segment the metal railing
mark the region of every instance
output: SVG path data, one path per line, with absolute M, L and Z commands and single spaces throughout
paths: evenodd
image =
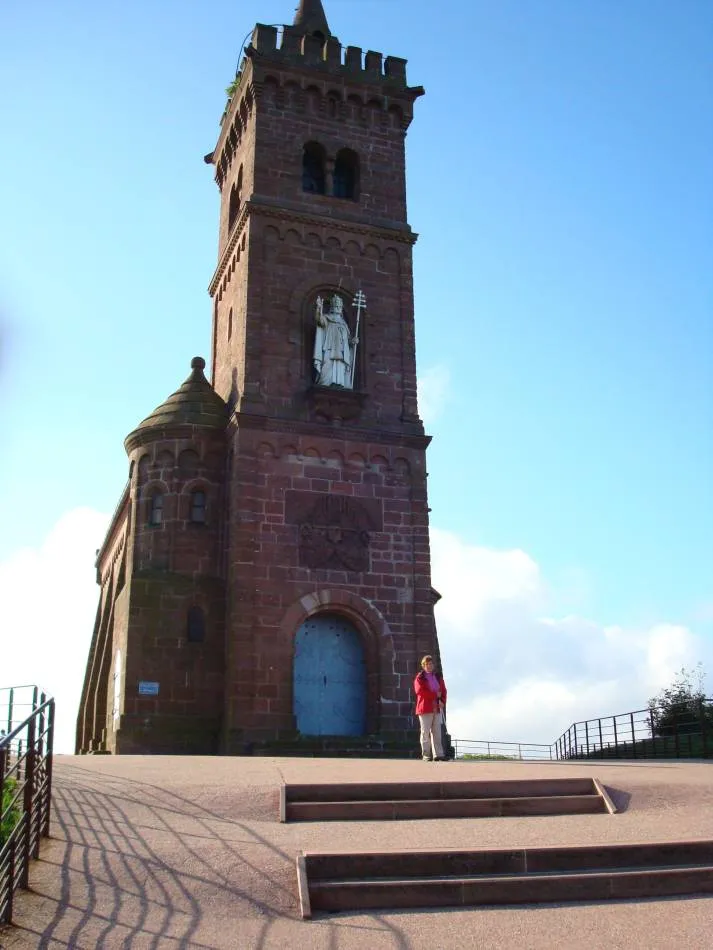
M 573 723 L 553 744 L 556 759 L 619 758 L 713 758 L 713 699 L 701 698 L 664 705 L 657 705 L 621 714 Z
M 9 923 L 12 919 L 14 893 L 19 887 L 27 888 L 31 858 L 38 858 L 41 837 L 49 837 L 52 776 L 52 760 L 55 701 L 35 686 L 0 688 L 0 923 Z
M 549 760 L 555 758 L 553 745 L 547 744 L 506 742 L 486 740 L 451 739 L 456 759 L 542 760 Z
M 553 744 L 543 744 L 461 739 L 451 739 L 456 759 L 483 758 L 525 760 L 555 760 L 625 758 L 713 758 L 713 699 L 700 697 L 661 705 L 655 705 L 626 713 L 575 722 Z

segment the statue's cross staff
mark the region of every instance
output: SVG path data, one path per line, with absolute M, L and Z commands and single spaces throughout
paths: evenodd
M 353 390 L 356 362 L 357 349 L 359 342 L 360 317 L 362 309 L 366 310 L 366 297 L 362 291 L 358 290 L 355 296 L 352 304 L 356 309 L 356 326 L 354 336 L 354 346 L 352 358 L 350 385 Z

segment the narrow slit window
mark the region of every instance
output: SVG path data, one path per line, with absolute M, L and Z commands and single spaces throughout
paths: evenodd
M 325 194 L 326 178 L 326 154 L 323 146 L 315 142 L 310 142 L 304 145 L 302 165 L 302 189 L 306 192 L 318 194 Z
M 243 174 L 243 168 L 241 165 L 237 180 L 231 187 L 229 201 L 228 230 L 231 231 L 237 219 L 242 202 Z
M 358 155 L 350 149 L 342 149 L 337 154 L 334 167 L 333 188 L 333 193 L 335 197 L 354 200 L 358 197 L 359 165 Z
M 193 606 L 188 610 L 187 619 L 187 641 L 193 643 L 199 643 L 205 641 L 205 617 L 203 609 L 198 606 Z
M 157 526 L 163 523 L 164 503 L 164 497 L 162 493 L 157 492 L 152 495 L 150 500 L 148 524 L 152 526 Z
M 191 495 L 190 519 L 192 523 L 201 524 L 206 524 L 206 495 L 204 491 L 200 490 L 195 490 Z

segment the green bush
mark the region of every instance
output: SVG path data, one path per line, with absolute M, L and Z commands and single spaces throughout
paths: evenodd
M 2 802 L 0 808 L 0 847 L 4 844 L 10 836 L 20 818 L 22 811 L 22 803 L 18 800 L 13 806 L 12 801 L 17 791 L 18 784 L 15 779 L 10 778 L 5 780 L 3 788 Z
M 681 669 L 669 687 L 650 699 L 648 704 L 652 714 L 654 735 L 658 737 L 692 734 L 713 730 L 713 709 L 706 699 L 704 685 L 705 675 L 701 662 L 694 670 Z

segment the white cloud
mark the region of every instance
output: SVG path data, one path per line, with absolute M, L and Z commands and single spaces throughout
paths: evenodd
M 443 596 L 436 609 L 440 645 L 449 693 L 448 727 L 454 737 L 461 738 L 550 743 L 576 720 L 625 712 L 645 705 L 649 697 L 668 684 L 679 669 L 704 658 L 704 643 L 687 627 L 663 622 L 642 630 L 606 627 L 574 614 L 560 617 L 548 617 L 548 603 L 561 600 L 542 577 L 537 564 L 523 551 L 497 551 L 468 544 L 451 533 L 432 528 L 431 539 L 434 585 Z
M 64 514 L 49 533 L 40 547 L 20 549 L 0 563 L 0 602 L 3 606 L 3 638 L 0 686 L 36 684 L 56 698 L 56 722 L 55 749 L 59 752 L 74 752 L 75 722 L 99 594 L 95 579 L 95 552 L 102 542 L 109 520 L 108 516 L 88 508 L 79 508 Z
M 432 424 L 441 414 L 448 401 L 450 393 L 450 372 L 447 366 L 439 364 L 429 368 L 418 374 L 418 403 L 420 416 L 426 425 Z

